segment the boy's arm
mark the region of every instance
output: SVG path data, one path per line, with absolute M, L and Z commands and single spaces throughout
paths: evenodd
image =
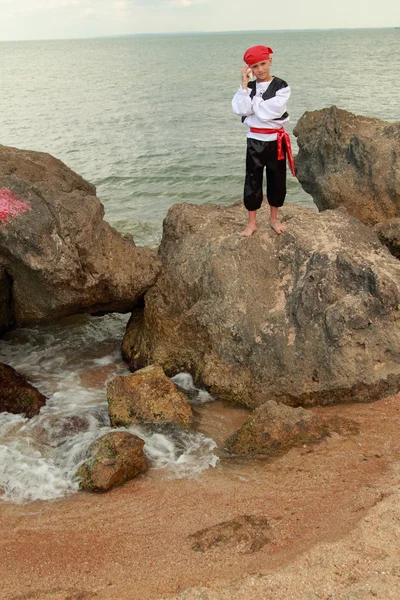
M 259 119 L 263 121 L 268 121 L 281 117 L 286 111 L 286 104 L 289 99 L 291 91 L 290 86 L 287 86 L 277 91 L 275 97 L 265 100 L 260 97 L 253 97 L 253 108 L 254 112 Z
M 237 92 L 233 98 L 232 103 L 232 109 L 234 113 L 240 116 L 248 116 L 254 113 L 252 105 L 252 101 L 250 98 L 250 88 L 240 88 Z
M 238 91 L 235 95 L 232 101 L 232 108 L 234 113 L 240 116 L 248 116 L 254 113 L 252 106 L 252 101 L 249 95 L 251 90 L 248 87 L 249 78 L 252 72 L 250 68 L 246 64 L 241 70 L 241 74 L 242 84 Z

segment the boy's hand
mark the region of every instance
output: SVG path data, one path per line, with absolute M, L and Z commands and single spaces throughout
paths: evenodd
M 242 87 L 243 89 L 247 89 L 249 79 L 252 73 L 252 70 L 247 65 L 242 68 Z

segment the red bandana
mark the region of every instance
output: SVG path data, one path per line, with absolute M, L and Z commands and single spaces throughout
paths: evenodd
M 273 50 L 265 46 L 259 45 L 248 48 L 245 53 L 243 58 L 245 63 L 250 66 L 266 60 L 270 60 L 270 55 L 273 54 Z

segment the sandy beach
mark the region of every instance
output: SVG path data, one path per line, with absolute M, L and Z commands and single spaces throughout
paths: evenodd
M 342 405 L 313 409 L 314 412 L 347 417 L 360 423 L 360 433 L 350 438 L 333 435 L 321 444 L 293 449 L 281 458 L 271 461 L 222 458 L 217 467 L 206 472 L 198 479 L 167 479 L 163 473 L 153 471 L 103 495 L 80 493 L 60 500 L 19 505 L 2 503 L 0 516 L 1 538 L 0 586 L 2 600 L 87 600 L 149 600 L 177 598 L 184 600 L 270 599 L 352 598 L 400 598 L 400 570 L 399 551 L 400 529 L 399 508 L 400 440 L 398 434 L 400 399 L 398 395 L 369 404 Z M 194 549 L 190 536 L 198 531 L 244 515 L 262 517 L 268 521 L 268 542 L 260 550 L 252 551 L 234 538 L 202 552 Z

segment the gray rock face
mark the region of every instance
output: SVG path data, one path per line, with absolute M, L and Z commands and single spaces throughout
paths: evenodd
M 144 441 L 138 437 L 128 432 L 111 432 L 93 443 L 89 449 L 89 458 L 79 469 L 77 475 L 80 480 L 80 487 L 88 491 L 97 492 L 104 492 L 114 487 L 122 485 L 139 474 L 148 470 L 148 463 L 143 451 Z
M 355 216 L 366 224 L 373 225 L 382 221 L 400 216 L 400 123 L 390 123 L 373 118 L 358 116 L 333 106 L 325 109 L 305 113 L 298 122 L 294 131 L 300 151 L 295 159 L 297 176 L 305 191 L 311 194 L 319 210 L 332 209 L 343 205 L 351 215 Z
M 257 233 L 245 240 L 237 235 L 246 220 L 245 211 L 240 207 L 196 206 L 184 204 L 172 206 L 164 223 L 164 232 L 160 252 L 164 269 L 155 286 L 145 295 L 145 307 L 133 312 L 123 343 L 123 353 L 133 369 L 154 362 L 160 363 L 169 376 L 181 371 L 190 371 L 198 383 L 209 388 L 212 394 L 253 407 L 272 399 L 294 406 L 353 401 L 369 401 L 398 390 L 400 385 L 400 264 L 382 245 L 370 229 L 341 211 L 326 211 L 320 214 L 310 209 L 288 206 L 282 211 L 289 231 L 279 237 L 270 229 L 265 216 Z
M 7 302 L 8 312 L 12 309 L 11 318 L 18 324 L 37 322 L 81 312 L 128 311 L 155 280 L 159 269 L 159 263 L 155 252 L 149 249 L 136 248 L 132 240 L 123 237 L 103 220 L 104 210 L 96 196 L 94 186 L 72 171 L 60 161 L 47 154 L 21 150 L 0 146 L 0 295 L 7 294 L 7 281 L 11 286 L 11 300 Z M 10 319 L 9 314 L 1 315 L 1 324 L 4 328 Z

